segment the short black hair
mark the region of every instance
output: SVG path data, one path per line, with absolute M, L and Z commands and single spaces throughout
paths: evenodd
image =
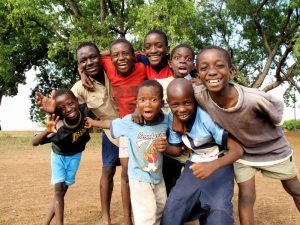
M 117 39 L 111 43 L 110 48 L 110 52 L 112 47 L 113 46 L 119 43 L 123 43 L 128 44 L 129 47 L 132 54 L 133 56 L 134 54 L 134 50 L 133 46 L 127 39 L 123 38 L 118 38 L 120 39 Z
M 71 97 L 71 98 L 77 102 L 78 102 L 77 98 L 71 90 L 66 88 L 60 88 L 56 90 L 56 98 L 63 95 L 67 95 Z M 59 116 L 61 120 L 62 119 L 64 118 L 64 117 L 61 111 L 61 110 L 58 109 L 56 104 L 55 114 Z
M 195 54 L 193 48 L 189 45 L 185 43 L 181 44 L 180 44 L 173 48 L 170 55 L 170 58 L 171 60 L 176 50 L 180 48 L 186 48 L 190 50 L 192 54 L 193 60 L 195 59 Z
M 138 92 L 141 88 L 146 87 L 155 87 L 157 88 L 159 92 L 159 96 L 160 96 L 162 100 L 163 98 L 163 88 L 162 86 L 158 81 L 154 80 L 145 80 L 144 82 L 139 85 L 138 90 Z
M 77 55 L 79 50 L 82 48 L 87 46 L 95 48 L 95 49 L 100 56 L 100 51 L 96 44 L 95 43 L 86 41 L 87 42 L 81 42 L 77 48 L 76 51 L 76 58 L 77 60 Z
M 168 46 L 168 38 L 165 32 L 161 30 L 155 29 L 150 30 L 145 36 L 144 41 L 144 44 L 146 39 L 150 34 L 157 34 L 162 36 L 165 42 L 166 46 Z
M 232 64 L 231 57 L 228 51 L 221 47 L 217 46 L 208 46 L 210 47 L 206 47 L 199 51 L 199 53 L 197 55 L 197 59 L 198 59 L 200 55 L 201 54 L 207 50 L 217 50 L 221 51 L 224 55 L 228 63 L 229 67 L 232 67 Z M 198 66 L 198 62 L 199 64 L 198 60 L 196 60 L 197 68 Z
M 77 101 L 77 98 L 71 90 L 66 88 L 60 88 L 56 90 L 56 97 L 60 96 L 65 94 L 70 96 L 72 98 Z

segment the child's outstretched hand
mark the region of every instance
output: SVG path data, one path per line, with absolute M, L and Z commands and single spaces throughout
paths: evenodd
M 47 121 L 43 121 L 41 122 L 45 125 L 47 132 L 48 133 L 57 133 L 57 131 L 56 126 L 59 120 L 59 116 L 57 116 L 54 114 L 50 114 L 48 115 L 48 119 Z
M 84 72 L 82 68 L 78 68 L 78 72 L 81 78 L 82 86 L 89 91 L 93 91 L 91 92 L 95 91 L 95 88 L 92 81 L 91 80 Z
M 85 120 L 85 128 L 89 128 L 93 127 L 93 119 L 89 118 L 91 117 L 86 117 Z
M 154 144 L 154 145 L 158 152 L 165 152 L 167 147 L 167 140 L 166 136 L 162 137 L 159 137 L 155 139 Z
M 132 121 L 138 124 L 143 125 L 145 124 L 145 121 L 143 117 L 140 113 L 137 107 L 134 112 L 133 112 L 131 116 L 132 116 Z
M 213 161 L 209 162 L 193 163 L 189 168 L 193 171 L 193 175 L 199 179 L 205 179 L 211 175 L 215 172 L 216 168 L 213 162 Z
M 55 112 L 56 104 L 55 99 L 56 93 L 53 89 L 49 97 L 44 96 L 44 95 L 39 92 L 36 92 L 35 94 L 35 98 L 38 105 L 41 111 L 48 113 L 53 113 Z

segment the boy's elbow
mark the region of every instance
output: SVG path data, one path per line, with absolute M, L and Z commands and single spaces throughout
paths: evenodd
M 237 153 L 238 157 L 241 158 L 244 154 L 244 152 L 242 148 L 238 148 Z

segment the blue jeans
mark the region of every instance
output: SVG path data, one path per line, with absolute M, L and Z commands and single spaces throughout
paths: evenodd
M 234 182 L 234 177 L 232 165 L 221 168 L 209 177 L 203 180 L 197 179 L 189 168 L 192 163 L 193 162 L 187 161 L 185 168 L 175 186 L 171 191 L 166 203 L 161 224 L 166 225 L 182 225 L 190 217 L 196 218 L 191 213 L 196 213 L 193 207 L 200 203 L 201 203 L 201 208 L 208 211 L 208 216 L 207 221 L 208 225 L 234 225 L 233 212 L 233 206 L 231 201 L 233 196 Z M 200 214 L 200 209 L 198 213 Z

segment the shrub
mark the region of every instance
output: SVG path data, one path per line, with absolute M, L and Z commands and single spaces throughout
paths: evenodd
M 283 126 L 285 129 L 289 130 L 293 130 L 300 129 L 300 120 L 286 120 L 288 121 L 284 121 Z

